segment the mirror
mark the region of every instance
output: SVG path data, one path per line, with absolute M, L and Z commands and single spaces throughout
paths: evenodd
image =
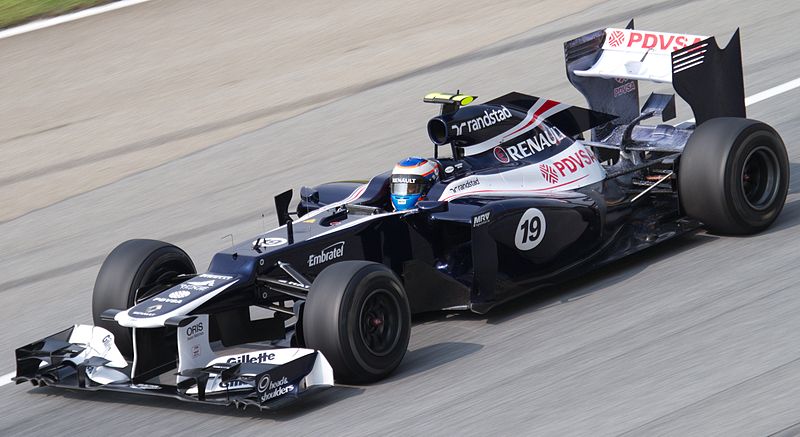
M 434 213 L 441 212 L 445 212 L 449 210 L 448 202 L 442 201 L 420 201 L 417 205 L 417 209 L 422 212 Z

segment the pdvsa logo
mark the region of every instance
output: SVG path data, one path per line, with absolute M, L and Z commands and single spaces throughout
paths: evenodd
M 704 39 L 700 36 L 688 35 L 677 35 L 653 32 L 639 32 L 631 31 L 627 46 L 645 49 L 653 49 L 667 51 L 674 51 L 679 49 L 696 43 Z
M 606 40 L 604 44 L 607 48 L 618 49 L 651 50 L 666 52 L 671 52 L 696 43 L 708 38 L 705 36 L 645 31 L 640 31 L 629 29 L 608 29 L 606 32 Z
M 547 163 L 540 164 L 539 169 L 544 179 L 549 183 L 554 184 L 558 182 L 560 178 L 577 172 L 598 161 L 591 151 L 585 148 L 583 148 L 559 160 Z
M 543 177 L 548 183 L 552 184 L 556 184 L 558 181 L 558 175 L 553 167 L 547 164 L 540 164 L 539 169 Z
M 608 42 L 611 47 L 618 47 L 624 43 L 625 34 L 619 30 L 615 30 L 610 33 L 609 37 Z

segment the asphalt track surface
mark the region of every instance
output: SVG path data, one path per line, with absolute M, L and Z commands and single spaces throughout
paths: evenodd
M 194 405 L 176 401 L 5 385 L 0 388 L 0 435 L 84 434 L 103 435 L 135 432 L 139 435 L 199 434 L 240 435 L 271 433 L 286 435 L 486 435 L 800 435 L 800 275 L 798 269 L 800 182 L 793 175 L 787 205 L 772 229 L 756 237 L 724 238 L 702 233 L 679 239 L 552 290 L 512 302 L 485 316 L 458 313 L 421 317 L 413 330 L 408 355 L 390 379 L 367 387 L 338 387 L 293 408 L 270 414 Z M 137 236 L 164 239 L 184 247 L 202 267 L 214 251 L 225 246 L 227 233 L 240 240 L 262 230 L 260 214 L 271 210 L 271 196 L 284 189 L 331 179 L 366 177 L 384 170 L 402 156 L 430 153 L 423 126 L 436 109 L 419 102 L 426 91 L 459 88 L 487 98 L 511 89 L 574 103 L 583 103 L 564 77 L 561 42 L 572 37 L 635 17 L 638 28 L 713 34 L 726 38 L 739 25 L 742 29 L 747 96 L 795 79 L 800 67 L 800 49 L 794 37 L 800 17 L 797 2 L 725 2 L 724 8 L 711 1 L 634 3 L 611 1 L 531 30 L 469 54 L 342 97 L 333 102 L 39 210 L 0 225 L 0 374 L 13 370 L 12 348 L 79 322 L 88 322 L 92 283 L 103 257 L 117 242 Z M 797 101 L 800 90 L 793 90 L 750 106 L 749 116 L 771 123 L 786 140 L 793 174 L 800 172 L 800 154 Z

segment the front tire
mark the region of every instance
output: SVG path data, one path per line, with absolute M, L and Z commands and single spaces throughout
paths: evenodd
M 126 358 L 131 359 L 133 355 L 133 349 L 131 329 L 123 327 L 115 322 L 101 320 L 101 314 L 108 309 L 127 309 L 149 296 L 139 294 L 140 288 L 160 284 L 181 274 L 193 274 L 197 271 L 189 256 L 181 249 L 171 244 L 155 240 L 136 239 L 126 241 L 117 246 L 106 258 L 101 267 L 95 282 L 92 301 L 92 311 L 94 324 L 110 331 L 114 336 L 117 347 Z
M 789 180 L 789 166 L 787 152 L 783 141 L 773 128 L 762 122 L 740 118 L 725 117 L 712 119 L 700 125 L 690 138 L 681 157 L 678 179 L 681 204 L 688 216 L 701 221 L 709 231 L 720 234 L 741 235 L 758 233 L 771 225 L 783 208 L 788 190 Z
M 385 378 L 399 365 L 406 352 L 410 337 L 410 310 L 407 297 L 402 285 L 395 274 L 382 264 L 364 261 L 343 261 L 328 267 L 319 274 L 310 288 L 303 312 L 303 334 L 306 346 L 320 350 L 332 365 L 337 381 L 348 383 L 369 383 Z

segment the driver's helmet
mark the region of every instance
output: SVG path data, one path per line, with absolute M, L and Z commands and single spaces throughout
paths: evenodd
M 439 171 L 437 163 L 431 160 L 417 157 L 411 157 L 401 161 L 395 165 L 391 177 L 391 199 L 394 209 L 398 211 L 406 210 L 414 208 L 419 200 L 424 199 L 427 192 L 431 186 L 438 178 Z

